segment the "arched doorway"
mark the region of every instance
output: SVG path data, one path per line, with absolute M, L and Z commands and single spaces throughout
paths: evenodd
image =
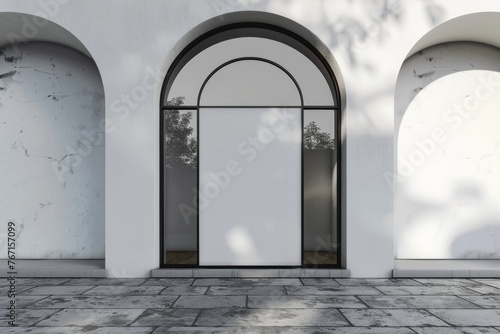
M 161 267 L 223 267 L 227 266 L 286 267 L 338 267 L 340 256 L 339 190 L 337 183 L 339 172 L 338 164 L 340 153 L 338 145 L 340 100 L 337 83 L 327 62 L 308 42 L 292 33 L 272 25 L 246 23 L 229 25 L 200 37 L 181 52 L 170 68 L 162 91 L 161 114 L 161 262 Z

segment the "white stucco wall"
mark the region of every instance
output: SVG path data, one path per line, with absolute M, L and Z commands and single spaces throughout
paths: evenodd
M 33 42 L 0 48 L 0 220 L 6 224 L 9 219 L 16 223 L 16 259 L 104 259 L 104 135 L 99 129 L 99 122 L 104 116 L 104 93 L 99 73 L 93 61 L 85 55 L 73 49 L 52 43 Z M 0 242 L 0 258 L 7 258 L 7 241 L 4 228 Z
M 254 10 L 281 15 L 297 22 L 318 36 L 334 55 L 343 77 L 346 91 L 343 146 L 346 162 L 344 178 L 345 208 L 343 215 L 346 227 L 346 264 L 354 277 L 385 277 L 390 275 L 394 258 L 393 190 L 387 176 L 394 175 L 394 91 L 399 70 L 408 53 L 421 38 L 439 24 L 459 16 L 477 12 L 500 12 L 500 3 L 494 0 L 470 1 L 421 1 L 381 2 L 341 0 L 337 1 L 270 0 L 156 1 L 139 2 L 131 0 L 111 1 L 37 1 L 11 1 L 0 2 L 0 11 L 17 11 L 34 14 L 42 11 L 53 21 L 67 29 L 77 37 L 93 57 L 102 75 L 106 97 L 106 116 L 111 121 L 106 136 L 106 264 L 111 276 L 149 276 L 149 270 L 159 266 L 159 205 L 158 112 L 160 89 L 164 74 L 179 51 L 178 41 L 184 36 L 195 36 L 201 33 L 195 29 L 201 22 L 220 15 L 220 24 L 224 24 L 227 12 Z

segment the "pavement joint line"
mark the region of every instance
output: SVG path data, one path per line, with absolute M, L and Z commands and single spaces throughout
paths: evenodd
M 162 295 L 163 292 L 171 286 L 166 286 L 158 292 L 158 295 Z
M 176 302 L 180 299 L 182 295 L 178 295 L 180 296 L 176 296 L 178 297 L 174 300 L 169 308 L 172 309 L 174 309 L 174 306 Z
M 459 327 L 452 324 L 447 321 L 446 321 L 437 315 L 433 313 L 428 309 L 427 311 L 426 309 L 427 312 L 440 320 L 447 324 L 453 328 L 457 327 Z M 466 309 L 461 309 L 464 310 L 468 310 Z M 475 326 L 470 326 L 473 327 Z
M 491 308 L 484 307 L 478 304 L 466 299 L 459 295 L 455 296 L 463 300 L 479 307 L 479 309 L 489 309 Z M 480 295 L 483 296 L 489 296 L 487 295 Z
M 381 290 L 378 288 L 376 287 L 378 286 L 369 286 L 371 287 L 378 291 L 379 292 L 383 295 L 389 296 L 389 295 L 385 293 Z
M 354 297 L 367 307 L 367 309 L 372 309 L 372 307 L 371 307 L 365 302 L 364 301 L 361 297 L 363 297 L 363 295 L 355 295 Z
M 201 315 L 201 314 L 203 310 L 204 309 L 199 309 L 197 314 L 191 325 L 192 327 L 196 326 L 196 323 Z
M 47 315 L 41 319 L 40 318 L 37 322 L 33 323 L 30 327 L 29 325 L 30 329 L 32 327 L 37 327 L 38 324 L 43 321 L 46 320 L 57 313 L 62 311 L 63 310 L 65 309 L 63 308 L 61 308 L 55 311 L 56 312 L 51 313 L 48 315 Z
M 341 316 L 350 326 L 355 327 L 354 325 L 347 317 L 342 311 L 340 308 L 336 310 L 338 311 L 338 312 Z

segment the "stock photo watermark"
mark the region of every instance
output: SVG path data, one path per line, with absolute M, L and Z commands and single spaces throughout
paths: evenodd
M 8 299 L 7 313 L 8 323 L 9 326 L 16 326 L 16 307 L 17 309 L 16 300 L 16 280 L 17 276 L 16 263 L 16 223 L 13 221 L 9 221 L 7 224 L 7 270 L 8 268 L 7 274 L 9 275 L 6 279 L 8 283 L 7 297 Z

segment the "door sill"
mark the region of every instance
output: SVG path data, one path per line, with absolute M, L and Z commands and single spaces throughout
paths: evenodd
M 154 278 L 206 278 L 329 278 L 350 278 L 350 270 L 346 269 L 209 269 L 205 268 L 183 269 L 161 268 L 151 270 L 151 277 Z
M 417 278 L 496 278 L 500 277 L 500 259 L 452 259 L 434 260 L 430 259 L 416 260 L 407 260 L 397 259 L 395 262 L 395 267 L 393 271 L 393 277 L 398 278 L 406 278 L 410 277 Z

